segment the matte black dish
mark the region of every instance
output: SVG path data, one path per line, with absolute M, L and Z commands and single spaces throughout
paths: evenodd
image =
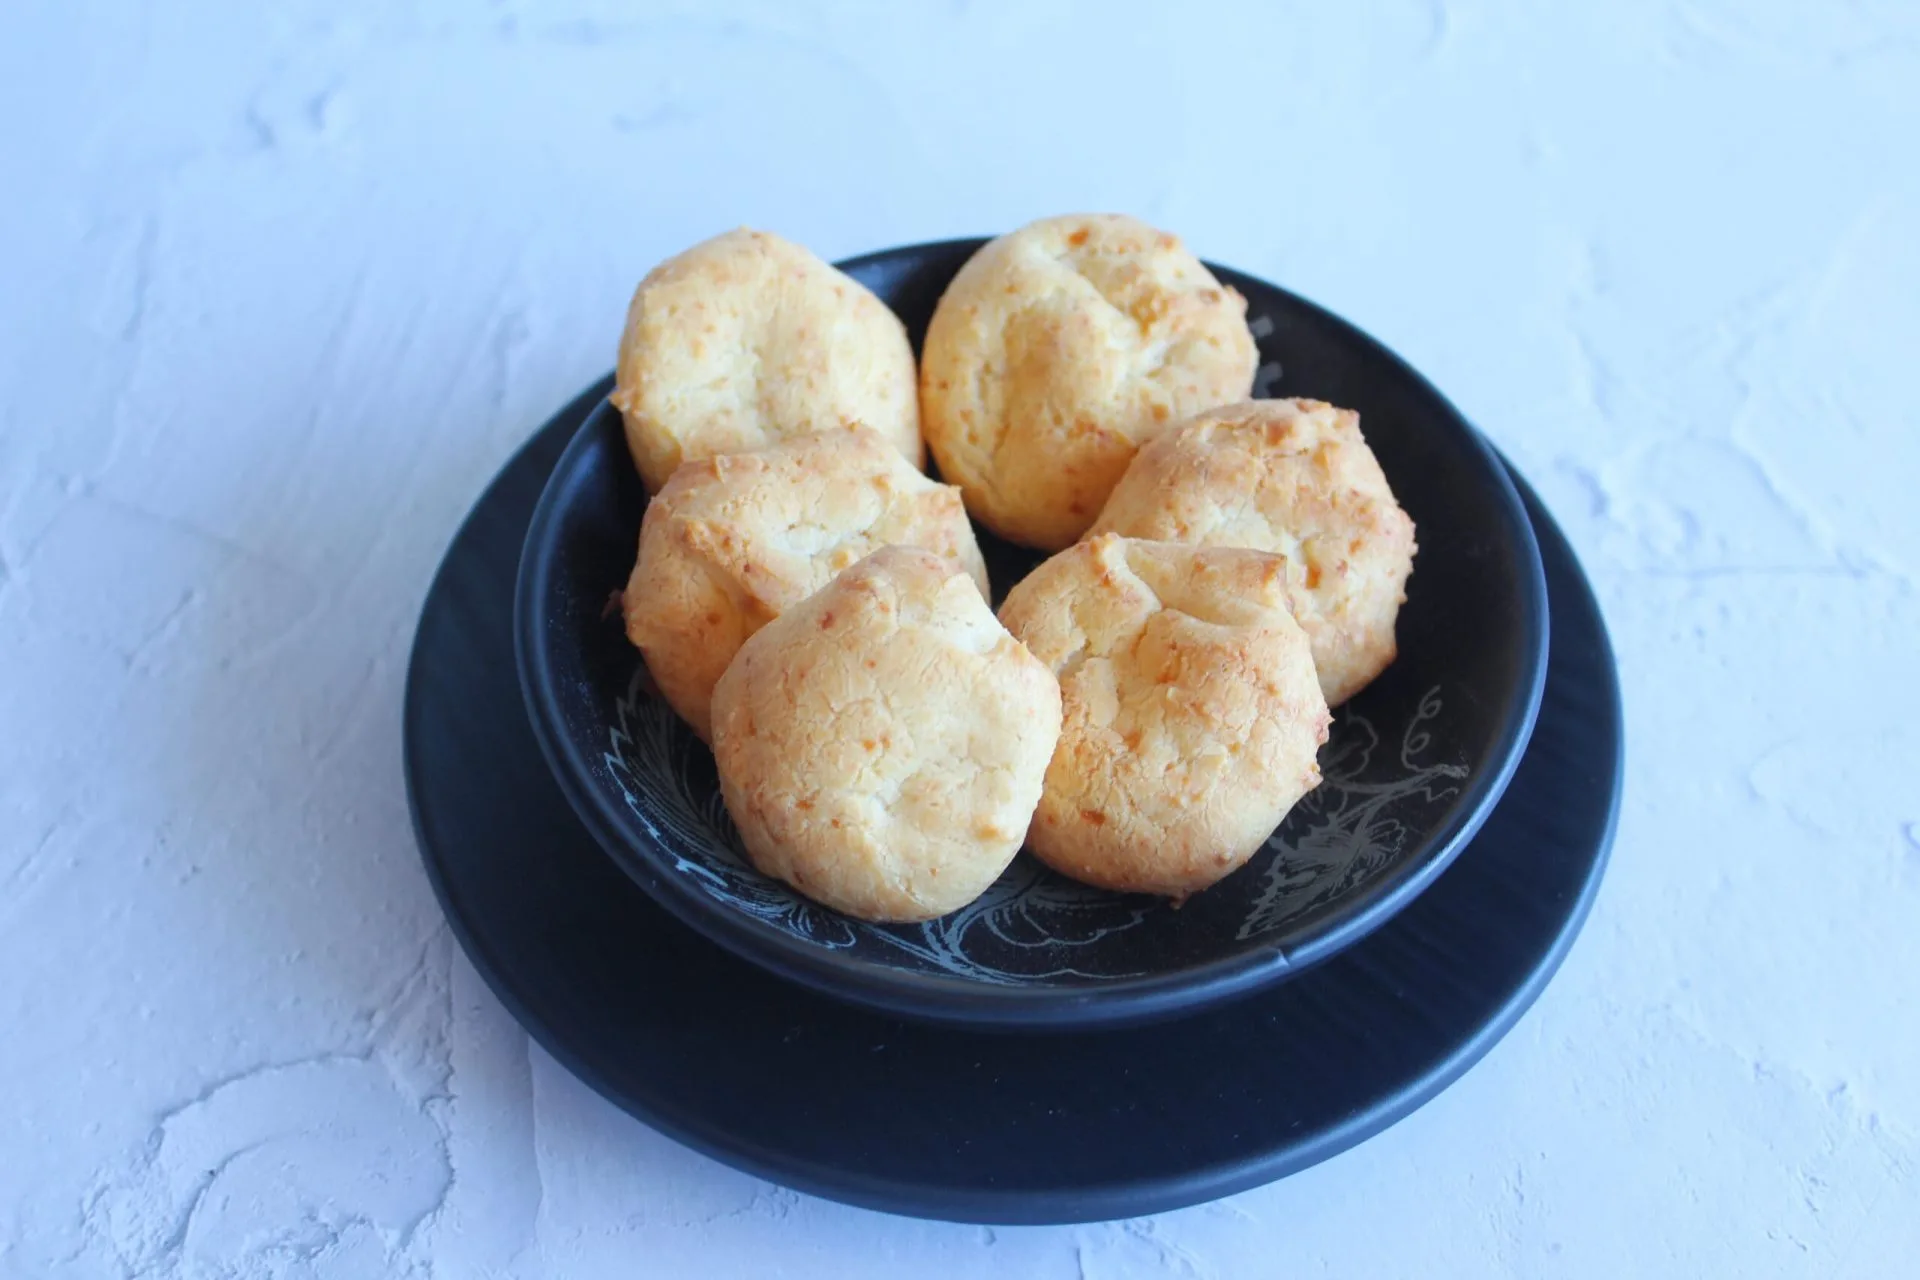
M 582 397 L 504 470 L 457 536 L 428 596 L 413 652 L 405 705 L 406 778 L 424 862 L 458 940 L 505 1005 L 558 1060 L 639 1119 L 711 1157 L 805 1191 L 892 1212 L 974 1221 L 1037 1223 L 1105 1219 L 1175 1209 L 1267 1182 L 1328 1157 L 1398 1120 L 1457 1078 L 1514 1024 L 1560 964 L 1598 888 L 1618 802 L 1622 743 L 1618 680 L 1597 606 L 1562 536 L 1528 496 L 1546 563 L 1554 626 L 1546 690 L 1533 739 L 1505 797 L 1468 849 L 1430 889 L 1371 936 L 1294 981 L 1164 1027 L 1008 1036 L 897 1020 L 811 993 L 742 961 L 675 921 L 602 854 L 546 770 L 511 670 L 511 580 L 528 516 L 553 464 L 594 397 Z
M 1290 975 L 1351 945 L 1413 899 L 1466 844 L 1504 789 L 1533 724 L 1544 676 L 1548 625 L 1538 548 L 1516 493 L 1492 451 L 1436 390 L 1389 351 L 1338 318 L 1269 284 L 1215 266 L 1245 296 L 1264 360 L 1263 393 L 1311 395 L 1355 408 L 1397 494 L 1419 526 L 1421 550 L 1399 626 L 1400 660 L 1339 713 L 1322 761 L 1326 782 L 1301 803 L 1250 865 L 1175 911 L 1161 902 L 1081 887 L 1022 855 L 979 901 L 940 920 L 917 926 L 866 925 L 812 904 L 749 866 L 720 798 L 710 753 L 647 688 L 643 665 L 605 604 L 630 573 L 645 496 L 627 454 L 617 412 L 600 402 L 563 453 L 533 515 L 521 560 L 515 603 L 518 664 L 534 728 L 562 790 L 614 860 L 682 920 L 741 955 L 824 991 L 900 1014 L 980 1025 L 1103 1025 L 1184 1012 Z M 980 240 L 898 248 L 843 264 L 904 317 L 917 348 L 941 290 Z M 998 597 L 1039 560 L 1037 554 L 981 536 Z

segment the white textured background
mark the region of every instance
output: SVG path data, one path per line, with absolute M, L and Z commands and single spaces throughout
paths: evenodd
M 1897 1276 L 1920 1266 L 1920 599 L 1920 413 L 1920 7 L 1909 0 L 1226 4 L 1190 17 L 1179 6 L 475 3 L 11 3 L 0 9 L 0 1276 L 715 1276 Z M 774 228 L 831 257 L 1086 208 L 1130 210 L 1353 317 L 1429 373 L 1539 484 L 1588 563 L 1616 633 L 1631 722 L 1627 798 L 1612 873 L 1568 966 L 1519 1029 L 1451 1092 L 1382 1137 L 1294 1179 L 1214 1205 L 1125 1224 L 999 1231 L 892 1219 L 790 1194 L 696 1157 L 622 1116 L 530 1047 L 451 945 L 416 859 L 400 784 L 399 709 L 406 646 L 436 558 L 491 472 L 549 412 L 609 366 L 628 290 L 654 260 L 738 221 Z

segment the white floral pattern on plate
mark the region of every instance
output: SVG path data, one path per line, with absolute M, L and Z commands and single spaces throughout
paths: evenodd
M 998 984 L 1132 977 L 1144 972 L 1138 948 L 1099 945 L 1171 915 L 1172 909 L 1154 900 L 1102 891 L 1061 877 L 1024 854 L 975 902 L 943 918 L 917 925 L 878 925 L 857 921 L 821 907 L 752 868 L 722 801 L 709 752 L 651 689 L 643 665 L 637 664 L 623 695 L 617 700 L 603 764 L 625 803 L 679 873 L 693 878 L 708 895 L 772 927 L 825 948 L 870 950 L 900 965 Z M 1432 739 L 1427 726 L 1444 711 L 1438 688 L 1428 691 L 1400 733 L 1392 768 L 1382 777 L 1381 734 L 1365 716 L 1343 711 L 1322 758 L 1324 783 L 1299 804 L 1237 882 L 1255 887 L 1235 936 L 1246 942 L 1283 930 L 1365 885 L 1404 853 L 1423 811 L 1456 795 L 1468 771 L 1461 765 L 1425 761 Z

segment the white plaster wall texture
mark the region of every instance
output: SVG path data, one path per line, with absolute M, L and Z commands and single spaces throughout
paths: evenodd
M 0 11 L 0 1277 L 681 1276 L 1894 1276 L 1920 1267 L 1920 783 L 1920 598 L 1920 423 L 1911 388 L 1920 312 L 1920 9 L 1903 1 L 1647 0 L 1571 5 L 1419 0 L 1362 6 L 748 3 L 26 3 Z M 652 261 L 732 223 L 774 227 L 830 257 L 1085 208 L 1130 210 L 1353 317 L 1429 372 L 1544 491 L 1592 571 L 1620 649 L 1630 726 L 1627 796 L 1612 873 L 1567 967 L 1515 1033 L 1440 1100 L 1368 1144 L 1280 1184 L 1152 1220 L 999 1231 L 888 1218 L 788 1193 L 700 1158 L 618 1114 L 529 1044 L 452 947 L 417 863 L 401 790 L 398 711 L 407 643 L 436 557 L 490 473 L 547 413 L 608 367 L 628 290 Z

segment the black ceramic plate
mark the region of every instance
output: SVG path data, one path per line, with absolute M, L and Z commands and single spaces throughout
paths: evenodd
M 492 485 L 453 544 L 429 594 L 413 651 L 404 712 L 407 783 L 424 861 L 458 940 L 503 1002 L 555 1057 L 620 1106 L 685 1144 L 744 1170 L 819 1195 L 900 1213 L 989 1222 L 1061 1222 L 1146 1214 L 1229 1194 L 1313 1164 L 1396 1121 L 1453 1081 L 1511 1027 L 1558 966 L 1595 895 L 1610 838 L 1620 779 L 1621 721 L 1615 670 L 1597 607 L 1564 540 L 1530 500 L 1545 559 L 1553 617 L 1552 651 L 1538 726 L 1506 796 L 1456 863 L 1404 911 L 1362 942 L 1293 981 L 1167 1026 L 1011 1036 L 896 1020 L 806 991 L 728 953 L 676 921 L 603 855 L 547 772 L 511 669 L 511 578 L 530 510 L 591 396 L 553 421 Z
M 1315 396 L 1358 409 L 1370 442 L 1419 531 L 1421 550 L 1398 629 L 1401 656 L 1381 679 L 1340 710 L 1321 758 L 1324 778 L 1246 867 L 1176 911 L 1161 902 L 1082 887 L 1022 855 L 983 897 L 960 911 L 921 926 L 868 925 L 817 906 L 751 868 L 721 802 L 711 754 L 655 695 L 607 600 L 630 573 L 645 496 L 629 460 L 617 412 L 599 404 L 560 459 L 528 529 L 516 597 L 518 661 L 534 727 L 562 789 L 611 856 L 677 916 L 741 955 L 826 991 L 902 1014 L 982 1025 L 1064 1026 L 1123 1022 L 1192 1009 L 1292 974 L 1352 944 L 1413 898 L 1465 844 L 1503 790 L 1534 720 L 1544 674 L 1547 625 L 1538 549 L 1516 494 L 1490 449 L 1436 390 L 1385 348 L 1333 315 L 1263 282 L 1217 267 L 1213 270 L 1245 294 L 1263 357 L 1262 391 Z M 980 240 L 891 249 L 844 265 L 903 316 L 917 348 L 940 292 Z M 1038 563 L 1038 554 L 981 536 L 997 595 Z

